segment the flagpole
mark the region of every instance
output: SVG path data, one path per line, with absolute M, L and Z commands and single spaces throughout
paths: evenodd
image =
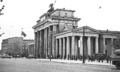
M 23 50 L 24 44 L 23 42 L 22 50 L 21 54 L 22 53 L 21 55 L 23 55 Z M 22 37 L 22 29 L 24 28 L 21 28 L 21 39 Z

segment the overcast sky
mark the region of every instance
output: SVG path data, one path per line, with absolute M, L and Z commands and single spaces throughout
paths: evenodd
M 5 32 L 5 34 L 1 37 L 0 38 L 0 43 L 2 40 L 3 39 L 11 37 L 20 37 L 21 35 L 21 28 L 23 28 L 22 30 L 28 35 L 24 38 L 27 39 L 34 39 L 34 30 L 32 28 L 36 23 L 36 22 L 43 13 L 47 12 L 48 8 L 49 10 L 49 5 L 50 3 L 54 3 L 55 0 L 4 0 L 2 1 L 4 2 L 0 3 L 0 7 L 1 9 L 2 5 L 5 5 L 5 9 L 2 12 L 5 14 L 1 16 L 0 17 L 0 24 L 1 30 L 0 28 L 0 33 Z M 75 16 L 81 18 L 81 19 L 78 24 L 80 26 L 78 27 L 86 25 L 96 29 L 107 30 L 107 29 L 110 30 L 120 31 L 120 25 L 119 27 L 120 21 L 120 0 L 56 0 L 55 9 L 58 8 L 64 8 L 73 10 L 77 11 L 75 12 Z M 98 7 L 102 6 L 101 7 L 101 8 Z

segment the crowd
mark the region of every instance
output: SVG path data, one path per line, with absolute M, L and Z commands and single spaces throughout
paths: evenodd
M 85 55 L 84 58 L 84 60 L 87 60 L 93 62 L 91 61 L 96 61 L 101 62 L 106 61 L 107 63 L 110 62 L 111 64 L 111 57 L 109 55 L 101 54 L 94 54 L 90 56 L 89 55 Z M 68 60 L 78 60 L 82 61 L 83 60 L 83 56 L 81 55 L 76 56 L 74 55 L 68 55 Z M 64 56 L 58 55 L 54 57 L 51 55 L 51 58 L 54 59 L 66 59 L 66 56 L 62 57 Z M 50 58 L 50 56 L 47 57 Z

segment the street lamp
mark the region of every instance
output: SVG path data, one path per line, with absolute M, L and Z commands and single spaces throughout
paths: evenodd
M 50 26 L 49 30 L 50 28 L 50 33 L 49 31 L 50 35 L 50 38 L 49 36 L 50 40 L 49 42 L 50 46 L 50 52 L 49 57 L 50 55 L 50 60 L 51 62 L 52 50 L 52 38 L 53 34 L 51 26 Z M 52 19 L 48 19 L 48 23 L 49 21 L 50 23 L 54 21 Z
M 50 32 L 50 43 L 49 41 L 50 47 L 50 60 L 51 62 L 52 50 L 52 31 L 51 31 Z M 50 31 L 51 29 L 50 27 Z
M 83 63 L 85 63 L 85 58 L 84 49 L 84 45 L 85 33 L 85 26 L 83 26 Z

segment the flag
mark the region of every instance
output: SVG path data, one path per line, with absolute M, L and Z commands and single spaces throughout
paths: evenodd
M 24 35 L 22 36 L 26 37 L 26 35 L 22 30 L 21 35 Z

